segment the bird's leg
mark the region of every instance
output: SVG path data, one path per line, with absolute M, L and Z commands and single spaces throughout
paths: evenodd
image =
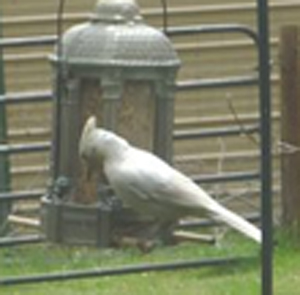
M 156 220 L 153 221 L 148 223 L 140 228 L 140 230 L 136 233 L 138 239 L 137 246 L 143 253 L 147 253 L 151 251 L 153 248 L 159 244 L 159 240 L 157 238 L 157 232 L 159 231 L 160 225 Z
M 173 230 L 176 224 L 176 222 L 172 221 L 155 221 L 150 225 L 148 225 L 146 229 L 145 228 L 140 238 L 138 246 L 143 252 L 147 252 L 151 251 L 154 247 L 162 244 L 166 245 L 170 245 L 174 244 L 175 240 L 173 236 Z
M 164 245 L 173 245 L 175 242 L 174 235 L 173 237 L 174 228 L 176 227 L 177 223 L 178 222 L 173 220 L 171 221 L 166 221 L 160 222 L 160 225 L 157 233 L 158 237 Z
M 215 245 L 217 248 L 221 246 L 221 243 L 224 238 L 224 237 L 228 231 L 228 228 L 223 226 L 219 226 L 215 227 L 213 231 L 214 233 L 215 241 Z
M 160 224 L 155 220 L 150 220 L 146 222 L 136 222 L 132 224 L 115 231 L 115 242 L 117 245 L 130 246 L 135 246 L 139 248 L 143 253 L 149 253 L 153 248 L 159 244 L 158 235 L 157 233 L 160 229 Z

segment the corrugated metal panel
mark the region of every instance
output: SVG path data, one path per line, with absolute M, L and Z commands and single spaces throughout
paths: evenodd
M 252 42 L 240 34 L 219 34 L 209 36 L 175 37 L 173 41 L 183 61 L 183 66 L 179 76 L 180 79 L 222 77 L 230 75 L 251 74 L 256 70 L 256 53 Z M 248 87 L 204 90 L 178 93 L 176 103 L 176 129 L 197 128 L 205 128 L 213 126 L 236 125 L 235 119 L 229 106 L 229 101 L 234 107 L 242 122 L 257 122 L 257 87 Z M 251 145 L 247 138 L 230 137 L 226 139 L 214 139 L 180 142 L 175 142 L 176 157 L 179 167 L 188 172 L 214 173 L 219 172 L 223 149 L 228 155 L 222 170 L 231 171 L 238 169 L 246 170 L 257 167 L 257 148 Z M 255 1 L 244 2 L 236 0 L 226 4 L 222 1 L 212 1 L 174 0 L 170 2 L 168 25 L 181 25 L 233 23 L 246 24 L 255 29 Z M 27 90 L 42 90 L 51 88 L 51 70 L 47 55 L 53 51 L 51 46 L 38 47 L 32 48 L 5 50 L 7 88 L 11 92 Z M 2 19 L 4 26 L 4 32 L 7 37 L 45 35 L 51 35 L 56 33 L 55 19 L 58 1 L 18 0 L 3 0 L 4 19 Z M 51 108 L 49 104 L 42 104 L 9 106 L 10 137 L 12 142 L 37 141 L 49 139 L 49 128 L 51 120 Z M 48 157 L 46 152 L 34 156 L 22 155 L 13 157 L 14 188 L 33 188 L 46 185 Z M 300 1 L 282 1 L 271 2 L 272 12 L 272 54 L 274 62 L 274 112 L 279 100 L 276 75 L 277 69 L 277 59 L 278 31 L 280 26 L 287 23 L 299 23 Z M 67 1 L 65 28 L 77 23 L 86 20 L 95 2 L 90 0 Z M 160 1 L 140 0 L 139 2 L 148 23 L 160 27 L 163 23 L 161 12 Z M 278 119 L 278 113 L 273 115 Z M 35 176 L 40 177 L 35 182 Z

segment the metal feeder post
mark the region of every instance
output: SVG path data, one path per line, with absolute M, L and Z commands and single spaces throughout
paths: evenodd
M 135 145 L 152 151 L 168 161 L 172 159 L 173 108 L 175 85 L 175 80 L 180 61 L 168 38 L 160 31 L 144 23 L 138 7 L 134 0 L 99 0 L 88 22 L 72 27 L 62 36 L 61 55 L 52 57 L 54 70 L 57 76 L 58 69 L 62 69 L 58 83 L 62 83 L 59 103 L 59 111 L 54 119 L 58 123 L 59 131 L 54 137 L 54 149 L 52 163 L 53 186 L 44 200 L 47 212 L 47 206 L 64 206 L 70 203 L 87 208 L 97 206 L 96 212 L 100 212 L 104 217 L 95 217 L 101 224 L 105 223 L 109 226 L 108 218 L 112 216 L 106 212 L 115 210 L 110 203 L 103 205 L 99 200 L 110 199 L 104 176 L 99 175 L 91 181 L 86 180 L 85 166 L 81 161 L 78 154 L 78 144 L 82 128 L 85 121 L 91 114 L 96 115 L 100 126 L 114 131 L 127 139 Z M 60 224 L 66 224 L 65 213 L 65 207 L 61 210 L 55 211 Z M 54 222 L 48 222 L 50 228 L 55 229 L 61 227 Z M 110 232 L 102 226 L 102 232 Z M 51 215 L 44 212 L 48 216 L 51 220 Z M 61 234 L 62 239 L 66 236 Z

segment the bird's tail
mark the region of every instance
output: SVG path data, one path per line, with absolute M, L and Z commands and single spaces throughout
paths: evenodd
M 262 241 L 262 237 L 261 230 L 240 216 L 233 212 L 223 207 L 216 203 L 216 207 L 214 206 L 213 210 L 210 211 L 213 219 L 220 221 L 228 225 L 233 228 L 252 239 L 259 243 L 263 242 Z

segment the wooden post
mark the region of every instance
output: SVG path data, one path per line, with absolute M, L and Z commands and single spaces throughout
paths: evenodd
M 283 150 L 281 160 L 281 176 L 282 194 L 283 224 L 287 229 L 300 234 L 300 27 L 296 26 L 286 26 L 281 29 L 280 51 L 281 89 L 282 102 L 281 103 L 281 139 L 283 147 L 288 147 Z

